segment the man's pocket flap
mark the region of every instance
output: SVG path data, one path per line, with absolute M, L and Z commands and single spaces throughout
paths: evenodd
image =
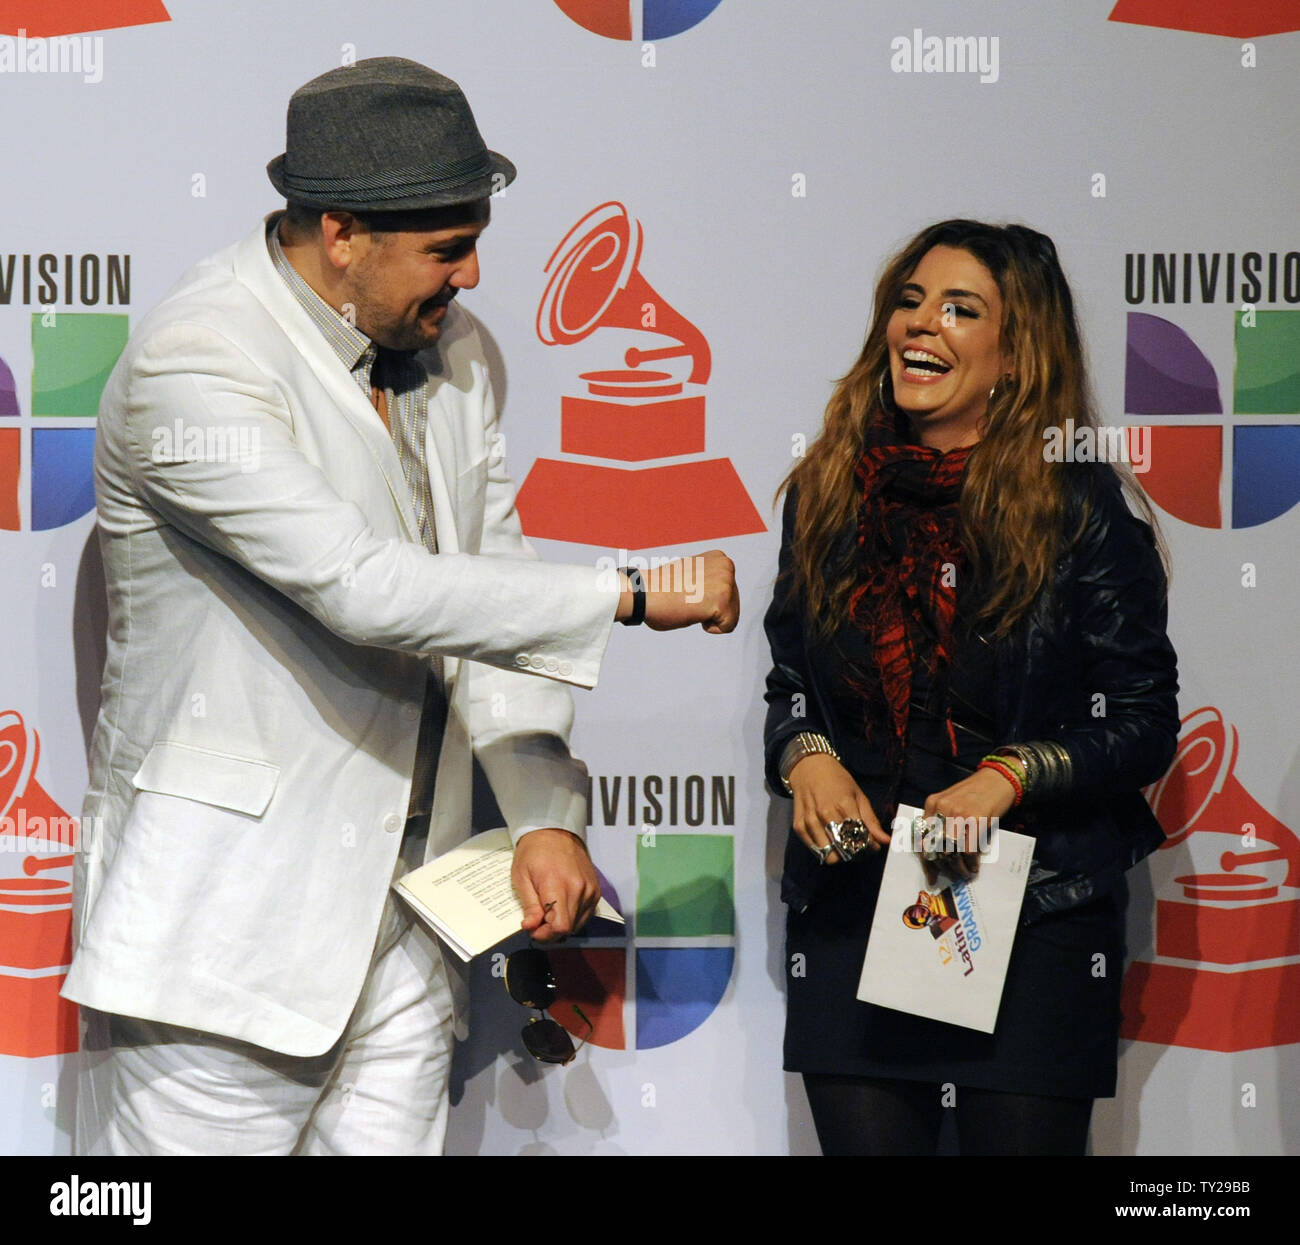
M 225 754 L 191 745 L 160 740 L 153 745 L 132 781 L 137 789 L 194 800 L 257 817 L 262 816 L 269 804 L 278 781 L 279 767 L 262 761 Z

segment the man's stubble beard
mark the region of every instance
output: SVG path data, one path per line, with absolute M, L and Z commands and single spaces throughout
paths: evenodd
M 416 324 L 409 324 L 393 318 L 392 314 L 374 294 L 375 284 L 368 261 L 362 261 L 360 268 L 350 278 L 344 289 L 345 305 L 352 304 L 354 325 L 378 345 L 392 350 L 410 353 L 429 348 L 436 343 L 440 333 L 429 336 Z

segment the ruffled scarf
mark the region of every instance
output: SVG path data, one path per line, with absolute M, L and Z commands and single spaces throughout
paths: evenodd
M 909 442 L 905 422 L 882 417 L 869 427 L 856 469 L 861 498 L 858 510 L 858 585 L 849 599 L 850 622 L 865 634 L 874 659 L 853 683 L 864 699 L 866 737 L 882 747 L 891 771 L 899 776 L 906 742 L 914 671 L 923 667 L 934 681 L 940 704 L 947 705 L 946 678 L 951 658 L 958 580 L 968 567 L 959 532 L 958 502 L 971 446 L 942 452 Z M 944 710 L 952 754 L 958 751 L 949 707 Z

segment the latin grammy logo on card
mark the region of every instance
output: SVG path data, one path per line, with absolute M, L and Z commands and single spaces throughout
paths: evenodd
M 912 930 L 928 929 L 936 941 L 959 921 L 951 886 L 939 892 L 920 891 L 916 902 L 904 910 L 902 917 L 904 925 Z
M 76 1051 L 78 1043 L 76 1006 L 58 996 L 71 961 L 72 871 L 77 834 L 77 819 L 68 815 L 43 788 L 35 776 L 40 749 L 38 735 L 15 710 L 0 712 L 0 1054 L 32 1058 Z
M 956 965 L 963 975 L 970 975 L 975 969 L 974 954 L 982 945 L 973 897 L 969 887 L 959 880 L 937 892 L 923 890 L 918 893 L 917 901 L 902 911 L 902 922 L 910 931 L 928 930 L 937 945 L 940 962 L 945 965 Z
M 1151 806 L 1169 837 L 1151 860 L 1152 883 L 1156 898 L 1154 953 L 1134 959 L 1124 981 L 1122 1036 L 1143 1041 L 1225 1052 L 1270 1047 L 1300 1041 L 1300 839 L 1247 792 L 1234 774 L 1238 748 L 1237 734 L 1214 707 L 1205 707 L 1186 717 L 1172 770 L 1150 792 Z
M 611 201 L 594 208 L 569 231 L 544 267 L 551 277 L 539 305 L 536 332 L 545 345 L 570 347 L 590 341 L 596 359 L 621 365 L 582 371 L 576 376 L 583 392 L 561 398 L 561 459 L 538 458 L 520 490 L 517 502 L 526 534 L 540 538 L 625 549 L 666 546 L 759 532 L 767 530 L 729 458 L 705 458 L 705 388 L 711 373 L 711 352 L 704 334 L 651 287 L 639 270 L 643 241 L 641 227 L 621 203 Z

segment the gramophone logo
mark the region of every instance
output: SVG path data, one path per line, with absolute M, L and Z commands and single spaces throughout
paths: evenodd
M 162 0 L 0 0 L 0 33 L 18 35 L 22 30 L 28 38 L 58 36 L 166 21 L 171 20 Z
M 1219 0 L 1118 0 L 1110 14 L 1108 20 L 1162 28 L 1248 39 L 1300 29 L 1295 0 L 1235 0 L 1232 4 Z
M 581 393 L 564 395 L 561 402 L 561 459 L 538 459 L 519 490 L 518 504 L 525 532 L 531 536 L 574 543 L 627 549 L 665 546 L 766 531 L 765 526 L 729 458 L 706 458 L 704 389 L 711 372 L 711 354 L 705 335 L 651 288 L 639 271 L 643 243 L 641 227 L 621 203 L 610 201 L 589 212 L 566 234 L 544 268 L 551 276 L 538 309 L 537 332 L 542 343 L 570 347 L 588 339 L 624 366 L 580 372 Z
M 0 712 L 0 1054 L 32 1058 L 75 1051 L 78 1044 L 76 1006 L 58 996 L 71 962 L 72 869 L 78 822 L 55 803 L 36 778 L 40 739 L 15 710 Z
M 1169 837 L 1150 862 L 1156 902 L 1154 955 L 1132 962 L 1124 982 L 1122 1036 L 1131 1039 L 1228 1053 L 1300 1042 L 1300 839 L 1247 793 L 1234 775 L 1238 735 L 1215 708 L 1206 707 L 1185 718 L 1174 765 L 1151 793 L 1151 805 Z

